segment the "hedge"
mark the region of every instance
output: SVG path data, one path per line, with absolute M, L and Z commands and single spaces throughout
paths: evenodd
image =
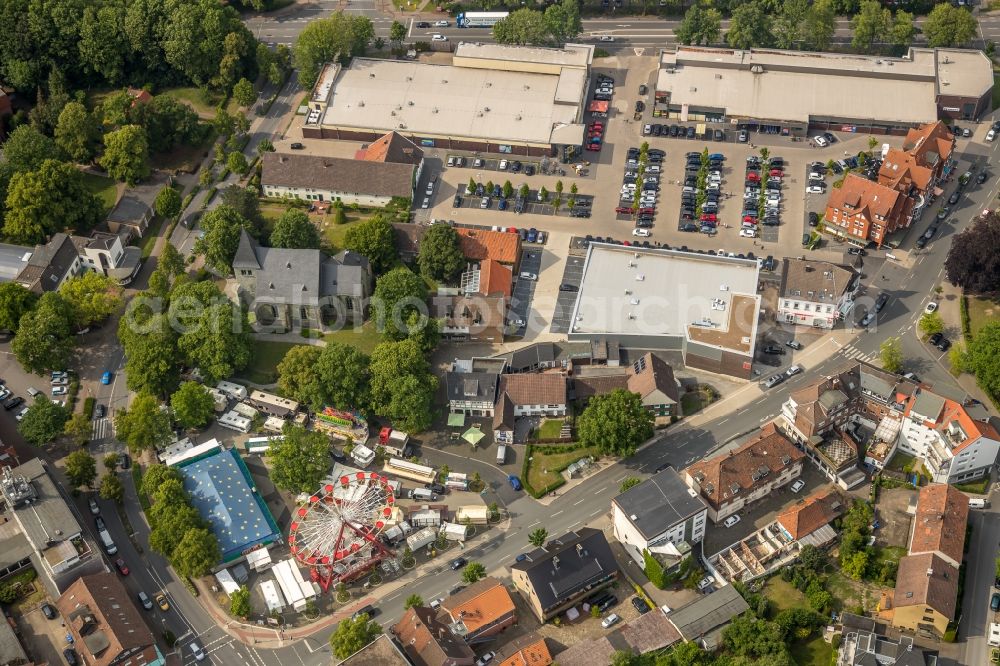
M 967 296 L 963 293 L 960 298 L 960 309 L 961 323 L 963 335 L 967 342 L 972 340 L 971 323 L 968 308 L 968 301 Z
M 94 397 L 87 397 L 84 402 L 83 407 L 83 414 L 88 420 L 92 419 L 96 401 Z

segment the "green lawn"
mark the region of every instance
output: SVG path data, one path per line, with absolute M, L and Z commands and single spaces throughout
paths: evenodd
M 154 248 L 163 222 L 163 218 L 155 214 L 145 234 L 141 240 L 140 245 L 142 258 L 145 259 L 149 257 Z
M 84 184 L 91 193 L 96 195 L 101 200 L 104 207 L 104 216 L 108 214 L 117 202 L 117 183 L 109 177 L 83 172 Z
M 961 484 L 953 484 L 955 488 L 962 492 L 977 494 L 986 494 L 991 477 L 987 476 L 979 480 Z
M 690 416 L 700 411 L 713 402 L 715 398 L 713 397 L 714 391 L 711 394 L 703 385 L 699 385 L 698 390 L 684 393 L 681 397 L 681 406 L 682 412 L 685 417 Z
M 360 328 L 346 327 L 338 331 L 326 334 L 322 338 L 328 343 L 341 343 L 353 346 L 366 354 L 370 354 L 378 344 L 383 341 L 381 333 L 373 321 L 368 320 Z
M 532 488 L 539 489 L 545 488 L 561 478 L 561 474 L 555 470 L 562 469 L 569 464 L 587 456 L 597 457 L 598 455 L 596 447 L 576 449 L 569 452 L 545 453 L 544 445 L 534 447 L 528 473 L 528 481 Z
M 366 218 L 356 214 L 347 213 L 347 222 L 343 224 L 339 225 L 334 224 L 332 215 L 325 216 L 321 232 L 324 239 L 331 245 L 334 252 L 344 249 L 345 240 L 348 229 L 355 226 Z
M 790 583 L 785 581 L 779 576 L 774 576 L 767 581 L 764 590 L 764 594 L 771 602 L 774 614 L 790 609 L 799 608 L 809 609 L 808 601 L 804 595 Z M 832 646 L 824 641 L 820 634 L 807 640 L 794 640 L 789 643 L 789 648 L 796 664 L 800 666 L 827 666 L 831 663 Z
M 809 608 L 805 595 L 798 590 L 790 583 L 785 581 L 779 576 L 774 576 L 767 581 L 764 590 L 764 594 L 771 602 L 774 608 L 775 613 L 785 610 L 795 608 Z
M 539 428 L 538 437 L 542 439 L 554 439 L 559 437 L 564 421 L 563 419 L 546 419 Z
M 832 660 L 833 652 L 832 645 L 824 640 L 822 636 L 817 636 L 812 639 L 804 642 L 800 641 L 795 641 L 790 644 L 789 648 L 795 663 L 799 666 L 829 666 Z
M 215 92 L 207 92 L 195 87 L 178 87 L 160 91 L 160 94 L 166 95 L 187 103 L 203 118 L 214 118 L 218 106 L 223 100 L 223 96 Z M 227 108 L 232 113 L 235 109 L 235 103 L 231 101 Z
M 904 453 L 900 451 L 897 451 L 892 458 L 887 466 L 889 470 L 902 473 L 904 468 L 911 466 L 915 459 L 915 457 Z
M 967 298 L 971 332 L 974 338 L 979 330 L 986 324 L 992 322 L 996 322 L 1000 317 L 1000 300 L 984 297 L 968 296 Z
M 290 343 L 271 341 L 255 341 L 253 357 L 249 366 L 238 374 L 238 376 L 254 383 L 261 384 L 269 384 L 277 381 L 276 365 L 282 360 L 284 356 L 294 345 Z

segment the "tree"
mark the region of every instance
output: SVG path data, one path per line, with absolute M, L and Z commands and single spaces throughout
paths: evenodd
M 241 618 L 247 618 L 251 615 L 252 611 L 250 600 L 250 592 L 246 586 L 242 585 L 239 589 L 233 592 L 230 596 L 230 612 L 235 616 Z
M 962 369 L 975 375 L 979 386 L 991 396 L 1000 396 L 1000 323 L 993 321 L 982 327 L 972 339 L 967 341 L 967 351 L 962 357 L 961 365 Z
M 925 336 L 931 336 L 938 333 L 943 333 L 944 329 L 944 323 L 939 312 L 934 312 L 930 313 L 926 313 L 922 315 L 918 323 L 919 331 Z
M 3 145 L 4 165 L 13 173 L 35 171 L 47 160 L 58 160 L 62 158 L 59 147 L 55 141 L 30 125 L 21 125 L 12 131 Z
M 18 432 L 31 444 L 39 445 L 53 441 L 57 437 L 62 434 L 68 414 L 65 409 L 43 395 L 38 395 L 17 427 Z
M 892 22 L 889 32 L 889 40 L 892 45 L 900 50 L 904 50 L 910 46 L 914 39 L 918 31 L 914 21 L 914 14 L 902 10 L 897 10 Z M 870 146 L 870 150 L 874 148 L 874 146 Z
M 270 242 L 273 247 L 296 249 L 318 249 L 321 243 L 319 232 L 306 213 L 300 209 L 289 208 L 277 220 L 271 233 Z
M 751 614 L 744 614 L 734 619 L 723 632 L 723 644 L 727 652 L 732 655 L 767 659 L 766 664 L 794 664 L 788 660 L 788 651 L 780 628 L 775 624 L 758 618 Z
M 528 537 L 529 543 L 536 547 L 541 548 L 545 543 L 549 534 L 545 528 L 537 528 L 531 532 Z
M 359 617 L 342 620 L 335 631 L 331 635 L 329 641 L 335 656 L 342 660 L 354 654 L 376 639 L 383 631 L 381 626 L 370 619 L 367 613 L 362 613 Z
M 407 37 L 407 29 L 405 25 L 398 21 L 394 20 L 390 26 L 389 37 L 390 43 L 396 48 L 401 48 L 403 40 Z
M 374 27 L 370 19 L 364 16 L 336 13 L 327 18 L 309 22 L 296 40 L 292 50 L 292 57 L 295 67 L 299 72 L 299 79 L 304 87 L 311 88 L 318 77 L 323 64 L 339 58 L 343 64 L 353 56 L 363 55 L 367 46 L 375 37 Z
M 120 454 L 113 452 L 111 452 L 104 455 L 102 461 L 107 471 L 116 471 L 118 468 L 120 460 Z
M 639 444 L 653 435 L 653 415 L 643 406 L 639 395 L 623 389 L 618 389 L 610 393 L 592 398 L 577 421 L 578 440 L 586 446 L 597 446 L 601 453 L 626 457 L 634 453 Z
M 877 0 L 862 0 L 860 7 L 860 11 L 850 20 L 853 33 L 851 45 L 863 52 L 871 52 L 875 43 L 883 41 L 888 37 L 892 23 L 891 10 L 882 7 L 881 3 Z
M 124 499 L 124 487 L 121 481 L 114 472 L 108 472 L 102 477 L 99 492 L 101 498 L 112 501 L 118 504 L 122 503 Z
M 161 464 L 154 464 L 145 468 L 143 472 L 140 491 L 145 495 L 150 498 L 154 495 L 159 487 L 168 481 L 173 480 L 181 481 L 183 488 L 183 477 L 178 469 Z
M 622 480 L 619 487 L 619 493 L 622 494 L 626 492 L 630 489 L 642 483 L 640 479 L 636 477 L 629 476 Z
M 235 211 L 249 223 L 248 230 L 253 237 L 262 238 L 266 223 L 260 209 L 259 192 L 254 188 L 231 185 L 222 190 L 222 204 Z
M 972 226 L 953 237 L 945 263 L 946 277 L 952 284 L 961 287 L 968 293 L 979 294 L 1000 291 L 1000 253 L 995 252 L 995 248 L 1000 247 L 1000 216 L 992 212 L 986 215 L 978 217 Z
M 879 352 L 880 360 L 885 370 L 892 373 L 898 373 L 903 368 L 903 359 L 900 339 L 897 337 L 889 337 L 880 344 Z
M 239 175 L 244 175 L 247 171 L 249 167 L 248 163 L 242 152 L 237 151 L 229 153 L 226 164 L 230 171 Z
M 674 31 L 678 41 L 686 45 L 706 45 L 718 42 L 721 31 L 721 13 L 716 9 L 710 6 L 694 5 L 687 10 L 682 21 Z
M 204 139 L 208 126 L 202 124 L 196 111 L 188 104 L 168 95 L 156 95 L 147 104 L 129 105 L 132 112 L 141 112 L 141 124 L 145 130 L 150 152 L 156 153 L 169 151 L 179 145 L 196 145 Z
M 232 96 L 241 107 L 250 107 L 256 99 L 257 96 L 252 83 L 245 78 L 241 78 L 233 87 L 232 92 Z
M 281 393 L 307 405 L 314 410 L 321 409 L 326 402 L 326 392 L 317 366 L 321 355 L 325 348 L 308 345 L 297 345 L 288 350 L 277 366 L 278 380 L 278 388 Z
M 55 137 L 57 145 L 72 159 L 77 162 L 88 162 L 93 158 L 100 136 L 98 124 L 83 104 L 76 102 L 69 102 L 60 113 L 55 130 Z
M 74 344 L 74 337 L 71 330 L 71 311 L 67 303 L 55 292 L 47 292 L 39 299 L 35 309 L 22 315 L 11 348 L 18 361 L 26 371 L 41 375 L 51 370 L 68 367 Z
M 858 550 L 850 555 L 846 560 L 841 563 L 842 570 L 851 578 L 855 580 L 862 580 L 868 565 L 869 555 L 868 551 L 864 550 Z
M 149 538 L 150 547 L 168 558 L 172 557 L 173 551 L 182 540 L 188 531 L 204 527 L 204 522 L 198 510 L 189 504 L 185 498 L 181 497 L 179 502 L 170 503 L 158 502 L 154 504 L 148 516 L 155 516 L 155 520 L 151 517 L 152 526 Z M 183 484 L 179 487 L 183 490 Z
M 135 310 L 127 310 L 126 315 L 119 320 L 119 338 L 125 354 L 126 362 L 125 368 L 128 388 L 136 392 L 144 392 L 163 397 L 170 395 L 179 385 L 181 360 L 177 344 L 178 335 L 170 324 L 170 317 L 165 313 L 151 315 L 148 319 L 138 321 L 130 315 L 135 315 Z M 153 275 L 159 274 L 159 268 Z
M 509 13 L 507 17 L 494 24 L 492 31 L 494 41 L 501 44 L 542 46 L 552 43 L 553 39 L 543 13 L 529 8 L 521 8 Z
M 81 450 L 77 450 L 70 453 L 65 460 L 65 473 L 74 488 L 82 486 L 90 486 L 97 477 L 96 461 L 92 455 L 85 451 Z
M 82 172 L 70 164 L 47 159 L 34 171 L 15 173 L 11 179 L 7 190 L 6 201 L 7 212 L 2 232 L 7 236 L 22 243 L 41 243 L 51 234 L 70 228 L 80 233 L 87 233 L 102 219 L 103 211 L 100 201 L 87 189 Z
M 582 24 L 580 14 L 580 6 L 577 0 L 562 0 L 546 7 L 543 17 L 544 24 L 556 45 L 562 45 L 569 41 L 576 39 L 582 30 Z
M 413 340 L 424 353 L 429 353 L 435 349 L 440 341 L 441 335 L 441 321 L 439 320 L 425 317 L 416 312 L 412 312 L 407 321 L 407 325 L 409 332 L 407 336 L 407 340 Z
M 777 18 L 774 31 L 775 39 L 775 44 L 778 48 L 787 49 L 794 48 L 796 44 L 802 41 L 803 29 L 809 9 L 809 0 L 784 0 L 781 6 L 781 11 Z
M 259 156 L 263 156 L 267 152 L 275 152 L 275 148 L 272 141 L 266 138 L 262 138 L 259 142 L 257 146 L 256 151 Z
M 88 271 L 81 275 L 68 280 L 60 286 L 59 293 L 68 305 L 71 311 L 74 324 L 81 329 L 106 319 L 122 304 L 121 288 L 116 280 L 96 271 Z
M 449 225 L 432 225 L 422 237 L 419 250 L 418 261 L 422 275 L 429 278 L 450 283 L 458 277 L 466 265 L 466 260 L 461 250 L 457 231 Z M 506 186 L 513 189 L 508 180 Z
M 221 558 L 221 554 L 216 537 L 209 529 L 203 528 L 188 529 L 181 540 L 172 551 L 171 560 L 174 569 L 184 577 L 194 578 L 206 575 L 218 564 Z
M 127 125 L 105 134 L 103 139 L 104 152 L 98 163 L 108 172 L 111 177 L 132 186 L 145 179 L 149 174 L 148 157 L 148 143 L 145 131 L 142 127 L 135 125 Z
M 0 283 L 0 330 L 16 331 L 22 317 L 33 309 L 38 300 L 38 295 L 24 287 L 16 282 L 11 281 Z
M 214 416 L 214 398 L 205 386 L 197 382 L 188 381 L 181 384 L 179 389 L 171 396 L 171 406 L 175 420 L 184 428 L 199 428 L 208 424 Z
M 65 422 L 63 430 L 63 434 L 67 436 L 71 442 L 79 446 L 86 444 L 91 438 L 93 431 L 93 424 L 87 416 L 81 413 L 75 413 Z
M 419 594 L 413 594 L 408 596 L 404 604 L 404 611 L 414 607 L 420 607 L 424 606 L 424 600 Z
M 948 3 L 940 3 L 935 5 L 923 23 L 922 29 L 927 38 L 929 47 L 952 47 L 964 45 L 972 39 L 976 33 L 977 23 L 971 12 L 961 7 L 954 6 Z
M 411 313 L 424 313 L 427 296 L 427 287 L 422 279 L 405 266 L 401 266 L 384 274 L 377 279 L 372 301 L 378 317 L 378 323 L 388 340 L 402 340 L 408 333 L 408 326 Z
M 171 439 L 172 431 L 168 414 L 161 406 L 154 396 L 147 394 L 138 394 L 127 409 L 118 411 L 114 421 L 116 437 L 125 443 L 129 450 L 136 454 L 146 449 L 153 449 L 167 444 Z
M 803 29 L 803 33 L 807 47 L 811 50 L 820 51 L 828 51 L 836 28 L 836 13 L 833 6 L 833 0 L 815 0 L 806 14 Z
M 157 214 L 164 218 L 172 218 L 176 216 L 180 213 L 182 201 L 180 194 L 177 190 L 169 186 L 165 186 L 157 195 L 154 206 Z
M 205 214 L 200 220 L 200 227 L 204 235 L 197 240 L 194 248 L 195 252 L 204 256 L 207 264 L 224 275 L 229 275 L 232 271 L 232 262 L 239 244 L 241 230 L 251 227 L 250 222 L 231 206 L 222 205 Z
M 177 339 L 177 349 L 190 367 L 198 367 L 207 382 L 214 383 L 246 367 L 252 358 L 253 348 L 252 333 L 246 312 L 232 302 L 219 302 L 204 309 L 194 325 Z
M 324 402 L 341 409 L 360 407 L 368 403 L 368 388 L 370 359 L 355 346 L 341 343 L 328 343 L 321 353 L 316 366 L 324 392 Z
M 752 0 L 753 1 L 738 6 L 732 13 L 729 29 L 726 34 L 726 40 L 729 45 L 741 49 L 758 48 L 771 46 L 775 40 L 771 30 L 771 18 L 767 13 L 760 0 Z
M 268 458 L 271 465 L 271 478 L 276 487 L 295 493 L 309 493 L 315 491 L 323 477 L 329 472 L 330 464 L 329 454 L 330 444 L 328 437 L 324 433 L 317 431 L 308 431 L 299 426 L 287 424 L 283 430 L 284 440 L 273 442 L 268 452 Z
M 370 367 L 370 397 L 369 404 L 371 411 L 384 417 L 406 431 L 419 432 L 429 427 L 432 420 L 432 406 L 438 380 L 430 371 L 430 366 L 417 342 L 413 340 L 404 340 L 400 342 L 389 342 L 378 345 L 372 353 Z
M 476 562 L 469 562 L 464 568 L 462 574 L 462 580 L 467 583 L 472 584 L 477 582 L 486 576 L 486 570 L 483 564 Z
M 393 228 L 389 221 L 381 215 L 377 214 L 359 223 L 348 229 L 345 235 L 344 248 L 364 256 L 370 261 L 372 269 L 376 274 L 382 274 L 394 265 L 397 260 Z

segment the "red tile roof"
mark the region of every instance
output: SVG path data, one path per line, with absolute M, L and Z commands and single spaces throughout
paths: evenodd
M 930 607 L 950 620 L 954 618 L 958 589 L 958 569 L 933 553 L 905 556 L 899 562 L 896 585 L 893 595 L 892 603 L 895 608 L 918 605 Z
M 554 662 L 546 643 L 545 638 L 538 636 L 536 640 L 519 649 L 508 657 L 499 662 L 496 666 L 549 666 Z
M 512 272 L 510 268 L 492 259 L 487 259 L 480 264 L 480 284 L 479 293 L 485 295 L 503 294 L 509 301 L 512 291 Z
M 826 218 L 831 224 L 831 231 L 839 229 L 852 238 L 860 240 L 873 240 L 881 244 L 889 232 L 907 225 L 913 209 L 913 200 L 893 189 L 851 173 L 846 176 L 840 188 L 833 188 L 827 203 Z
M 423 158 L 423 151 L 409 139 L 393 131 L 392 130 L 370 144 L 364 149 L 357 152 L 356 159 L 367 161 L 391 162 L 417 165 Z
M 500 232 L 479 228 L 474 229 L 464 228 L 457 228 L 462 252 L 467 258 L 478 261 L 492 259 L 506 265 L 514 265 L 517 261 L 520 248 L 520 237 L 517 233 Z
M 441 606 L 451 617 L 452 622 L 461 621 L 465 626 L 468 634 L 474 634 L 483 627 L 494 623 L 508 615 L 513 615 L 515 608 L 513 600 L 504 585 L 496 578 L 485 578 L 456 594 L 448 597 Z
M 948 484 L 931 484 L 920 489 L 909 550 L 910 555 L 932 552 L 938 552 L 956 563 L 961 563 L 963 556 L 966 527 L 969 512 L 968 499 L 964 494 Z
M 567 394 L 566 379 L 564 375 L 558 372 L 548 373 L 519 373 L 502 375 L 499 395 L 506 394 L 515 406 L 534 405 L 557 405 L 564 406 L 567 402 Z
M 804 499 L 802 503 L 795 505 L 777 516 L 777 520 L 792 537 L 796 540 L 803 538 L 835 519 L 842 511 L 842 504 L 839 496 L 836 492 L 829 490 L 820 490 Z

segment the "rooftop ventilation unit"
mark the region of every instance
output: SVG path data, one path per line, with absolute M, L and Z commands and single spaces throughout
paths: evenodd
M 635 278 L 636 281 L 644 281 L 644 274 L 637 274 Z

